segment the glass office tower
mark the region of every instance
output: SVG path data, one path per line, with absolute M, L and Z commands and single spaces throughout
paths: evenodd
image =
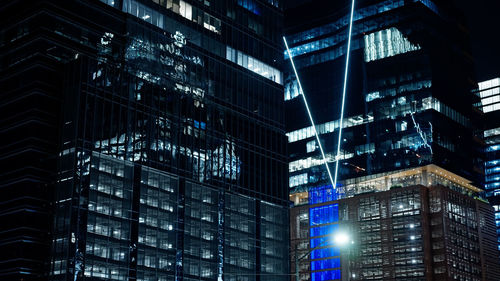
M 460 14 L 450 1 L 390 0 L 369 1 L 357 0 L 355 6 L 352 28 L 350 60 L 343 124 L 340 123 L 351 1 L 306 1 L 285 11 L 285 34 L 322 143 L 330 170 L 335 171 L 336 158 L 339 162 L 339 183 L 333 190 L 299 92 L 298 84 L 291 67 L 285 68 L 284 79 L 287 127 L 290 160 L 289 169 L 290 198 L 294 203 L 291 213 L 291 244 L 299 256 L 311 250 L 340 224 L 357 224 L 354 233 L 379 230 L 366 230 L 363 218 L 357 215 L 366 209 L 383 207 L 380 199 L 360 203 L 359 194 L 378 192 L 396 193 L 397 188 L 444 186 L 451 191 L 470 197 L 477 197 L 482 188 L 480 140 L 473 138 L 474 126 L 479 113 L 471 105 L 479 100 L 470 91 L 476 88 L 468 42 L 468 35 Z M 390 240 L 385 247 L 370 249 L 362 255 L 365 260 L 385 256 L 393 263 L 389 276 L 379 270 L 349 272 L 341 258 L 341 250 L 328 251 L 328 247 L 323 245 L 300 263 L 300 280 L 395 280 L 403 271 L 393 274 L 400 264 L 393 264 L 400 253 L 396 252 L 398 241 Z M 344 216 L 348 221 L 338 221 L 325 213 L 321 223 L 313 219 L 317 208 L 341 208 L 351 198 L 353 216 Z M 442 172 L 437 177 L 449 174 L 462 180 L 457 185 L 466 185 L 471 188 L 459 188 L 448 180 L 432 180 L 429 173 L 424 175 L 418 170 L 435 166 Z M 416 260 L 432 260 L 438 251 L 416 248 L 403 262 L 411 267 L 413 254 Z M 404 280 L 426 280 L 424 275 L 406 275 Z M 340 127 L 342 131 L 340 155 L 336 155 Z M 356 240 L 359 247 L 368 247 L 372 241 Z M 440 216 L 453 215 L 451 209 L 444 209 Z M 493 251 L 491 256 L 480 256 L 482 261 L 499 254 Z M 444 275 L 453 277 L 452 269 L 446 269 Z M 491 211 L 485 215 L 491 223 Z M 476 272 L 475 278 L 487 278 Z M 384 227 L 401 227 L 395 223 Z M 358 264 L 359 270 L 369 265 Z M 284 51 L 285 60 L 289 60 L 288 53 Z M 477 232 L 467 230 L 466 236 Z M 406 224 L 406 217 L 400 224 Z
M 484 172 L 485 176 L 484 187 L 486 196 L 495 210 L 495 215 L 498 239 L 498 246 L 500 250 L 500 153 L 499 155 L 500 147 L 500 78 L 496 78 L 478 83 L 478 89 L 474 91 L 481 99 L 475 106 L 484 113 L 483 122 L 484 129 L 482 138 L 483 137 L 485 144 L 485 153 Z
M 419 166 L 433 163 L 477 182 L 481 182 L 474 169 L 478 164 L 473 150 L 472 121 L 475 117 L 471 105 L 476 97 L 469 92 L 475 88 L 472 61 L 468 55 L 468 36 L 456 11 L 445 1 L 413 1 L 392 0 L 388 1 L 357 1 L 354 14 L 352 45 L 341 145 L 339 179 L 345 179 Z M 348 32 L 350 1 L 338 1 L 334 4 L 311 1 L 286 11 L 286 29 L 287 39 L 326 152 L 327 161 L 334 167 L 339 124 Z M 327 177 L 302 101 L 299 97 L 298 86 L 291 67 L 285 72 L 284 79 L 290 161 L 290 175 L 289 182 L 292 193 L 300 193 L 308 188 L 326 183 Z M 309 11 L 317 11 L 314 17 L 308 18 Z M 289 56 L 284 51 L 284 56 L 287 61 Z M 344 193 L 355 192 L 343 189 Z
M 2 33 L 2 45 L 14 54 L 2 56 L 2 73 L 10 73 L 19 68 L 25 72 L 21 80 L 4 78 L 3 83 L 10 90 L 25 94 L 24 107 L 32 110 L 36 122 L 37 114 L 48 119 L 51 130 L 44 131 L 41 136 L 52 141 L 44 151 L 52 161 L 44 195 L 53 208 L 52 230 L 45 227 L 45 252 L 38 257 L 36 269 L 9 269 L 11 276 L 23 276 L 24 280 L 37 277 L 53 280 L 286 280 L 288 271 L 288 211 L 287 164 L 281 64 L 281 9 L 278 1 L 151 0 L 89 1 L 42 1 L 24 9 L 24 0 L 2 4 L 4 16 L 10 13 L 18 15 Z M 28 86 L 33 81 L 42 86 L 39 102 L 32 100 L 22 81 Z M 31 250 L 26 249 L 17 256 L 28 258 Z M 2 261 L 16 258 L 2 252 Z M 27 139 L 39 132 L 26 130 Z M 35 155 L 30 161 L 38 163 Z M 9 108 L 16 117 L 15 108 Z

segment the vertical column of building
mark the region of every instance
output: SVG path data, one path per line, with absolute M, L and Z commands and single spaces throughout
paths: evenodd
M 181 178 L 179 181 L 177 199 L 178 212 L 177 219 L 175 226 L 177 231 L 176 232 L 176 244 L 177 246 L 175 256 L 175 278 L 178 280 L 182 280 L 183 274 L 184 243 L 185 219 L 186 213 L 185 215 L 186 205 L 185 184 L 185 180 Z
M 139 228 L 139 218 L 141 190 L 141 165 L 135 164 L 133 170 L 134 179 L 133 177 L 132 197 L 132 201 L 130 229 L 129 254 L 129 261 L 128 275 L 131 280 L 137 280 L 137 263 L 138 255 L 137 251 L 138 246 Z
M 487 281 L 494 280 L 500 276 L 500 260 L 498 248 L 497 228 L 493 218 L 494 218 L 494 210 L 486 202 L 476 201 L 476 210 L 478 214 L 479 225 L 478 232 L 478 237 L 481 256 L 484 257 L 481 261 L 481 267 L 482 279 Z

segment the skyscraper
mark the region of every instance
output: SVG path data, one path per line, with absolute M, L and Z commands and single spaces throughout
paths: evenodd
M 352 276 L 343 271 L 341 277 L 336 270 L 344 269 L 343 262 L 334 261 L 342 251 L 329 249 L 326 236 L 337 227 L 342 214 L 334 215 L 344 203 L 357 209 L 381 207 L 380 202 L 365 206 L 358 205 L 362 193 L 383 192 L 390 197 L 399 189 L 422 188 L 429 191 L 436 186 L 443 186 L 452 193 L 457 192 L 488 210 L 488 205 L 474 201 L 482 187 L 480 143 L 473 136 L 473 125 L 479 115 L 472 106 L 478 98 L 469 91 L 475 88 L 473 63 L 469 53 L 468 36 L 461 16 L 450 1 L 356 1 L 352 29 L 351 47 L 345 106 L 344 121 L 340 122 L 348 37 L 351 1 L 306 1 L 285 11 L 285 34 L 307 98 L 331 171 L 339 159 L 339 185 L 332 188 L 302 101 L 295 75 L 291 69 L 285 71 L 284 80 L 290 160 L 289 170 L 291 199 L 298 208 L 291 211 L 292 248 L 297 247 L 299 253 L 306 253 L 317 247 L 299 266 L 305 273 L 300 275 L 302 280 L 335 280 L 393 278 L 372 271 Z M 397 241 L 388 241 L 389 249 L 378 248 L 369 253 L 371 259 L 388 255 L 393 262 L 396 257 L 395 247 Z M 354 233 L 361 231 L 360 217 L 348 217 L 348 222 L 340 221 L 355 226 Z M 414 253 L 431 261 L 437 251 L 425 252 L 423 247 Z M 342 133 L 340 155 L 336 153 L 340 129 Z M 421 280 L 426 277 L 408 275 L 405 280 Z M 358 241 L 358 250 L 372 242 Z M 486 220 L 492 222 L 491 212 L 484 211 Z M 453 277 L 452 270 L 446 269 L 444 275 Z M 445 208 L 443 215 L 448 216 L 453 210 Z M 489 279 L 476 272 L 475 278 Z M 481 216 L 476 208 L 474 212 L 473 217 Z M 478 231 L 471 229 L 466 236 Z M 288 53 L 284 52 L 285 60 L 289 59 Z M 483 254 L 481 262 L 489 258 Z M 313 215 L 321 216 L 314 222 Z M 486 229 L 490 238 L 492 229 Z M 425 231 L 432 233 L 430 225 Z
M 2 221 L 0 277 L 9 280 L 47 279 L 54 280 L 285 280 L 288 272 L 288 205 L 286 140 L 282 94 L 281 51 L 281 10 L 277 0 L 255 1 L 107 0 L 103 1 L 9 1 L 1 4 L 0 13 L 7 23 L 2 26 L 1 46 L 2 130 L 2 197 L 4 201 L 0 210 Z
M 484 187 L 486 196 L 492 205 L 495 211 L 495 215 L 499 248 L 500 250 L 500 154 L 499 156 L 500 147 L 500 78 L 496 78 L 478 83 L 478 89 L 474 91 L 481 99 L 477 106 L 484 114 L 483 123 L 484 129 L 483 136 L 485 143 L 485 161 L 484 165 L 485 183 Z
M 471 106 L 475 97 L 469 91 L 475 88 L 472 62 L 468 56 L 467 35 L 460 27 L 461 22 L 454 19 L 454 10 L 446 4 L 437 5 L 431 1 L 358 1 L 354 16 L 350 68 L 343 126 L 340 178 L 351 178 L 434 163 L 477 182 L 481 179 L 474 173 L 474 158 L 471 121 L 474 117 Z M 291 52 L 302 79 L 305 93 L 307 97 L 330 163 L 334 162 L 334 153 L 337 143 L 335 136 L 339 130 L 340 109 L 348 26 L 348 1 L 329 4 L 312 1 L 287 12 L 286 32 Z M 302 187 L 327 179 L 313 137 L 313 132 L 305 113 L 293 72 L 285 72 L 285 96 L 287 111 L 287 127 L 291 157 L 290 172 L 290 186 L 292 191 L 300 192 Z M 308 10 L 317 10 L 315 20 L 307 18 Z

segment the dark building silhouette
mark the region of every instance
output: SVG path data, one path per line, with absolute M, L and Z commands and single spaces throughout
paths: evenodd
M 296 250 L 292 257 L 292 270 L 295 266 L 294 255 L 300 256 L 317 247 L 309 256 L 300 262 L 300 280 L 391 280 L 398 277 L 402 280 L 428 280 L 435 274 L 439 280 L 452 280 L 457 276 L 472 280 L 494 280 L 500 278 L 495 271 L 487 271 L 489 259 L 499 255 L 490 243 L 484 243 L 486 251 L 479 250 L 479 262 L 469 261 L 467 269 L 457 269 L 448 263 L 432 262 L 447 253 L 430 250 L 429 245 L 408 253 L 421 266 L 424 275 L 403 275 L 402 268 L 413 268 L 413 259 L 408 259 L 407 267 L 394 263 L 399 254 L 396 240 L 386 241 L 386 248 L 374 248 L 367 259 L 388 258 L 391 262 L 383 265 L 392 268 L 386 271 L 374 261 L 372 267 L 357 263 L 353 256 L 343 256 L 340 249 L 327 245 L 327 237 L 344 224 L 356 224 L 359 218 L 349 217 L 349 222 L 339 221 L 342 202 L 351 202 L 358 213 L 367 206 L 357 205 L 363 193 L 379 192 L 390 198 L 397 188 L 413 190 L 412 186 L 421 185 L 424 191 L 439 188 L 451 194 L 457 193 L 472 205 L 481 207 L 470 209 L 474 218 L 483 217 L 490 227 L 494 219 L 490 208 L 478 199 L 483 186 L 481 140 L 473 136 L 481 114 L 471 106 L 480 100 L 471 91 L 477 88 L 469 45 L 469 38 L 463 17 L 450 1 L 413 0 L 363 1 L 356 1 L 352 31 L 349 72 L 345 104 L 344 123 L 340 124 L 342 93 L 344 79 L 351 1 L 298 1 L 285 12 L 285 34 L 322 143 L 330 170 L 335 171 L 336 158 L 339 162 L 339 186 L 332 188 L 300 95 L 296 78 L 290 65 L 284 74 L 285 102 L 290 161 L 289 170 L 290 199 L 295 203 L 291 211 L 291 248 Z M 467 227 L 457 243 L 469 243 L 470 235 L 478 235 L 479 229 Z M 340 155 L 336 155 L 340 127 L 342 131 Z M 484 235 L 491 239 L 493 228 L 486 227 Z M 443 216 L 453 215 L 451 209 L 443 209 Z M 420 216 L 417 220 L 431 220 L 428 215 Z M 433 231 L 430 226 L 421 230 L 429 234 Z M 357 234 L 363 222 L 352 231 Z M 480 270 L 470 274 L 471 266 Z M 385 227 L 396 227 L 392 221 Z M 345 267 L 351 262 L 355 263 L 352 268 Z M 285 50 L 285 60 L 289 59 Z
M 286 142 L 282 94 L 281 51 L 282 13 L 278 1 L 150 0 L 108 0 L 104 1 L 5 1 L 0 4 L 1 27 L 0 40 L 1 135 L 0 224 L 0 280 L 286 280 L 288 271 L 288 203 Z

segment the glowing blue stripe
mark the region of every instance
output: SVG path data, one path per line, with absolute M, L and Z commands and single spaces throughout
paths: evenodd
M 324 152 L 322 145 L 320 141 L 318 133 L 311 113 L 300 81 L 292 56 L 291 56 L 289 48 L 285 37 L 283 35 L 283 40 L 288 53 L 293 70 L 297 79 L 297 83 L 307 111 L 313 130 L 320 149 L 321 154 L 326 168 L 328 173 L 328 175 L 333 187 L 335 188 L 330 170 Z
M 339 127 L 339 133 L 337 150 L 336 157 L 335 177 L 334 181 L 333 186 L 336 190 L 336 186 L 338 177 L 338 171 L 340 156 L 340 152 L 342 136 L 343 120 L 344 115 L 345 99 L 347 83 L 350 56 L 351 40 L 352 31 L 353 19 L 355 0 L 352 0 L 350 19 L 348 39 L 348 43 L 346 56 L 346 62 L 344 80 L 342 99 L 341 111 Z

